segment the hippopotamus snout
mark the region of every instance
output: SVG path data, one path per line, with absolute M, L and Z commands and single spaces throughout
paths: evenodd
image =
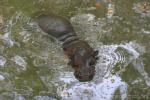
M 74 67 L 75 70 L 74 74 L 77 79 L 81 82 L 91 81 L 95 75 L 95 69 L 96 59 L 92 57 L 86 57 L 88 58 L 83 60 L 85 61 L 81 61 L 83 62 L 79 64 L 81 65 L 79 66 Z
M 95 68 L 93 65 L 92 67 L 86 68 L 84 67 L 79 70 L 80 71 L 75 71 L 74 74 L 77 79 L 81 82 L 91 81 L 95 75 Z

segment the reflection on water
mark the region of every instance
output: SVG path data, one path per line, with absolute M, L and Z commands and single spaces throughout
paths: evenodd
M 73 0 L 22 0 L 21 2 L 18 0 L 10 1 L 12 0 L 2 0 L 0 3 L 0 71 L 0 98 L 3 100 L 56 100 L 60 99 L 65 100 L 113 100 L 127 100 L 125 99 L 134 100 L 132 99 L 147 100 L 150 98 L 150 93 L 149 89 L 150 85 L 149 61 L 150 47 L 150 35 L 149 37 L 150 29 L 149 16 L 150 12 L 149 1 L 137 2 L 139 1 L 121 0 L 118 1 L 114 0 Z M 96 68 L 96 74 L 93 80 L 94 81 L 82 83 L 75 79 L 72 68 L 67 65 L 68 59 L 65 58 L 60 44 L 58 43 L 46 34 L 42 32 L 34 21 L 34 13 L 43 10 L 49 10 L 58 14 L 68 16 L 77 33 L 80 37 L 88 42 L 91 46 L 99 51 L 99 59 Z

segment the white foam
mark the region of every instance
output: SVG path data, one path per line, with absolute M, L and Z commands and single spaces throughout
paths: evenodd
M 117 45 L 105 45 L 98 48 L 99 52 L 99 55 L 98 55 L 100 58 L 96 67 L 96 73 L 95 77 L 92 82 L 88 82 L 82 83 L 77 82 L 72 86 L 69 88 L 64 89 L 61 94 L 62 99 L 65 100 L 111 100 L 115 97 L 117 96 L 121 97 L 121 100 L 126 100 L 127 98 L 127 94 L 128 86 L 126 82 L 123 82 L 120 76 L 116 74 L 117 75 L 112 75 L 111 73 L 112 69 L 118 62 L 125 63 L 121 68 L 123 68 L 127 66 L 127 65 L 131 63 L 133 64 L 135 69 L 138 70 L 138 71 L 145 80 L 147 86 L 150 86 L 150 78 L 148 77 L 148 73 L 144 70 L 144 66 L 142 61 L 139 57 L 142 51 L 145 48 L 139 48 L 140 46 L 136 44 L 134 46 L 135 42 L 129 42 L 129 43 Z M 69 83 L 73 81 L 71 77 L 69 77 L 66 81 L 64 77 L 60 79 L 65 80 L 64 82 Z M 116 95 L 115 94 L 116 90 L 118 90 L 118 88 L 120 93 Z M 127 59 L 124 55 L 124 53 L 128 55 L 129 56 Z M 118 48 L 122 48 L 120 49 L 121 51 L 120 52 L 116 51 Z M 100 77 L 101 74 L 102 76 L 102 72 L 104 76 Z M 141 50 L 139 54 L 138 50 Z M 102 81 L 97 81 L 97 80 L 101 80 Z
M 35 96 L 34 99 L 37 100 L 57 100 L 53 98 L 48 96 Z
M 78 83 L 74 85 L 74 86 L 69 89 L 65 89 L 62 93 L 62 95 L 61 95 L 63 100 L 112 100 L 112 99 L 114 96 L 116 90 L 119 89 L 121 91 L 120 95 L 122 99 L 122 100 L 126 100 L 124 99 L 127 98 L 127 84 L 124 82 L 122 82 L 120 77 L 116 76 L 112 76 L 112 77 L 105 79 L 104 78 L 102 83 L 95 84 L 94 82 L 88 83 Z M 66 95 L 67 94 L 69 95 Z

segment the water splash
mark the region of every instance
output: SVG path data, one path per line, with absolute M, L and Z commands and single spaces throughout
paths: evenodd
M 60 94 L 63 100 L 77 100 L 75 99 L 82 100 L 99 100 L 100 97 L 101 99 L 102 100 L 111 100 L 116 97 L 116 95 L 121 97 L 121 100 L 126 100 L 127 98 L 128 91 L 128 87 L 127 83 L 122 81 L 121 77 L 119 76 L 126 68 L 129 64 L 133 64 L 135 69 L 138 70 L 138 71 L 145 80 L 145 81 L 148 87 L 150 82 L 148 74 L 144 69 L 144 65 L 142 65 L 141 61 L 143 60 L 139 61 L 140 57 L 140 53 L 141 54 L 145 52 L 145 49 L 141 46 L 134 42 L 135 41 L 127 43 L 118 45 L 105 45 L 101 46 L 98 48 L 99 52 L 99 58 L 100 58 L 96 67 L 96 75 L 93 81 L 88 83 L 89 82 L 83 83 L 78 83 L 78 82 L 74 80 L 74 85 L 71 85 L 68 89 L 67 87 L 63 90 L 61 94 Z M 62 81 L 68 84 L 69 84 L 73 83 L 73 79 L 71 77 L 71 72 L 70 74 L 70 78 L 69 75 L 68 73 L 67 75 L 69 78 L 65 77 L 66 78 L 61 78 L 61 82 Z M 119 63 L 120 69 L 118 72 L 114 72 L 115 74 L 112 73 L 112 71 L 114 67 L 118 67 L 117 63 Z M 119 94 L 115 94 L 115 93 L 119 88 L 120 93 Z
M 126 100 L 124 98 L 128 97 L 127 96 L 127 85 L 126 83 L 121 81 L 120 77 L 116 76 L 112 76 L 112 77 L 106 79 L 104 78 L 102 83 L 96 84 L 92 82 L 90 83 L 83 83 L 83 84 L 81 83 L 75 84 L 72 88 L 64 90 L 62 93 L 62 100 L 100 100 L 98 99 L 105 100 L 112 100 L 112 99 L 114 95 L 116 90 L 119 89 L 121 91 L 120 95 L 122 98 L 122 100 Z
M 67 88 L 63 91 L 57 90 L 62 93 L 59 95 L 64 99 L 89 99 L 99 100 L 99 98 L 103 98 L 100 100 L 111 100 L 116 95 L 115 91 L 120 90 L 120 94 L 116 94 L 123 100 L 127 99 L 128 90 L 128 86 L 127 83 L 123 82 L 119 74 L 127 68 L 125 67 L 132 63 L 133 64 L 135 69 L 139 72 L 144 79 L 147 85 L 150 86 L 149 76 L 147 72 L 145 71 L 144 66 L 142 59 L 140 57 L 144 50 L 141 46 L 137 46 L 135 42 L 131 42 L 123 44 L 106 45 L 102 45 L 102 43 L 97 43 L 97 34 L 100 35 L 100 39 L 103 38 L 104 33 L 109 33 L 113 30 L 112 29 L 111 27 L 107 26 L 105 20 L 106 22 L 105 18 L 100 18 L 102 19 L 98 20 L 93 15 L 89 14 L 85 14 L 81 17 L 80 15 L 78 18 L 80 20 L 74 19 L 73 18 L 74 22 L 75 25 L 75 22 L 80 22 L 81 26 L 81 33 L 86 33 L 85 37 L 84 35 L 86 41 L 87 40 L 92 41 L 91 46 L 96 47 L 92 45 L 98 45 L 99 55 L 100 58 L 96 67 L 96 71 L 97 71 L 96 75 L 93 81 L 88 83 L 79 83 L 74 77 L 72 70 L 66 71 L 63 69 L 67 61 L 58 61 L 55 60 L 59 58 L 62 59 L 58 53 L 60 49 L 56 48 L 56 45 L 50 46 L 48 41 L 46 45 L 48 49 L 50 50 L 44 51 L 42 50 L 44 49 L 39 49 L 40 47 L 41 43 L 45 41 L 43 38 L 42 42 L 40 41 L 41 37 L 37 38 L 28 33 L 30 33 L 34 27 L 33 23 L 28 22 L 26 23 L 26 27 L 23 26 L 20 32 L 18 32 L 21 37 L 22 37 L 19 42 L 23 42 L 26 45 L 29 43 L 29 49 L 27 45 L 25 49 L 27 49 L 31 52 L 31 56 L 36 55 L 33 60 L 33 63 L 35 67 L 40 66 L 42 66 L 41 70 L 43 70 L 43 66 L 55 66 L 55 70 L 58 75 L 59 78 L 55 77 L 55 75 L 53 76 L 44 70 L 43 73 L 44 75 L 42 76 L 41 74 L 37 77 L 42 77 L 43 79 L 41 80 L 46 82 L 45 83 L 50 89 L 51 91 L 52 86 L 53 86 L 51 81 L 52 77 L 58 82 L 59 82 L 66 85 L 60 85 L 58 84 L 58 88 L 63 86 Z M 2 40 L 7 44 L 11 46 L 13 46 L 14 45 L 16 40 L 13 39 L 12 35 L 14 35 L 12 32 L 13 25 L 16 25 L 18 19 L 20 15 L 19 14 L 15 14 L 10 20 L 14 20 L 13 21 L 9 21 L 6 23 L 6 27 L 4 32 L 5 34 L 0 36 L 1 40 Z M 27 65 L 26 58 L 17 55 L 12 58 L 18 68 L 18 64 L 20 69 L 26 70 Z M 39 100 L 52 99 L 54 99 L 48 96 L 37 96 L 32 99 Z M 2 61 L 0 57 L 0 66 L 5 66 L 6 62 L 6 57 L 5 59 L 2 55 L 3 60 Z M 33 36 L 33 42 L 37 42 L 38 45 L 30 45 L 30 40 Z M 24 97 L 19 94 L 14 98 L 24 100 Z M 114 67 L 119 67 L 119 71 L 117 72 L 114 71 L 112 75 L 112 71 Z M 104 26 L 106 25 L 107 29 L 102 29 L 102 26 Z M 31 91 L 27 90 L 26 91 L 30 96 Z M 59 56 L 57 57 L 52 57 L 50 53 L 54 54 L 54 56 Z M 10 83 L 9 87 L 13 87 L 13 83 Z M 110 17 L 114 16 L 112 14 L 110 9 Z M 149 34 L 148 32 L 144 30 L 145 34 Z M 43 56 L 42 53 L 36 51 L 40 51 L 44 52 Z M 53 93 L 57 87 L 54 87 Z M 110 8 L 114 8 L 111 5 L 110 6 Z M 57 49 L 52 49 L 50 48 L 55 48 Z M 86 31 L 83 29 L 87 29 Z M 13 91 L 15 90 L 11 90 L 9 91 Z M 6 95 L 10 95 L 9 93 Z M 59 64 L 55 64 L 58 63 L 59 62 Z M 52 70 L 52 68 L 49 69 Z M 102 0 L 105 1 L 107 0 Z
M 71 71 L 67 69 L 67 71 L 63 69 L 65 65 L 63 62 L 68 62 L 63 60 L 63 61 L 59 61 L 60 64 L 55 64 L 59 62 L 54 58 L 60 58 L 60 55 L 56 52 L 60 52 L 60 49 L 57 48 L 55 44 L 49 47 L 52 48 L 56 48 L 54 49 L 44 50 L 39 48 L 41 47 L 39 43 L 44 41 L 46 40 L 40 40 L 38 39 L 42 37 L 34 37 L 33 41 L 38 43 L 36 50 L 41 52 L 35 52 L 31 53 L 31 57 L 33 58 L 33 63 L 35 67 L 44 66 L 56 66 L 55 70 L 57 74 L 53 77 L 43 74 L 46 76 L 38 75 L 43 79 L 41 79 L 48 87 L 57 86 L 55 88 L 62 99 L 67 100 L 71 100 L 69 99 L 75 100 L 77 99 L 82 100 L 80 99 L 86 100 L 90 99 L 99 100 L 99 98 L 103 98 L 100 100 L 110 100 L 115 97 L 115 95 L 121 96 L 121 100 L 123 100 L 127 99 L 128 90 L 128 86 L 126 82 L 122 81 L 121 77 L 119 75 L 130 63 L 134 63 L 135 69 L 139 71 L 139 72 L 143 77 L 147 85 L 149 86 L 149 80 L 148 82 L 149 77 L 147 73 L 144 69 L 144 64 L 143 66 L 142 61 L 141 59 L 141 64 L 137 63 L 140 56 L 143 53 L 144 49 L 143 49 L 134 42 L 131 42 L 122 44 L 106 45 L 102 45 L 102 43 L 97 43 L 99 41 L 96 41 L 97 36 L 96 34 L 101 32 L 101 28 L 103 25 L 101 21 L 94 18 L 96 17 L 88 13 L 88 17 L 85 15 L 82 16 L 84 22 L 82 23 L 83 27 L 85 22 L 88 25 L 84 27 L 92 27 L 86 32 L 85 32 L 90 38 L 85 38 L 95 43 L 94 45 L 98 45 L 97 48 L 99 51 L 99 58 L 100 58 L 96 67 L 96 74 L 93 81 L 88 83 L 79 83 L 74 77 L 72 70 Z M 19 69 L 24 70 L 26 70 L 27 64 L 27 63 L 24 58 L 18 55 L 17 55 L 12 58 L 16 65 L 19 65 Z M 28 45 L 28 43 L 32 37 L 26 29 L 24 29 L 18 34 L 22 37 L 21 41 Z M 46 96 L 37 96 L 33 99 L 48 99 L 52 97 Z M 117 72 L 114 71 L 115 75 L 113 74 L 112 73 L 114 67 L 119 67 L 119 71 Z M 120 90 L 119 94 L 116 94 L 116 90 Z M 32 23 L 28 23 L 32 27 L 34 27 Z M 60 83 L 56 86 L 56 83 L 56 82 Z M 78 19 L 71 19 L 75 21 Z M 91 34 L 92 32 L 94 35 L 93 34 L 91 38 Z M 31 47 L 30 43 L 28 47 Z M 51 54 L 47 53 L 51 51 Z M 81 20 L 80 17 L 79 15 L 79 20 Z M 53 56 L 59 56 L 57 57 L 52 57 Z M 54 83 L 52 78 L 54 78 Z M 64 86 L 66 88 L 63 90 Z M 46 47 L 48 43 L 47 42 Z M 50 54 L 51 57 L 49 57 Z M 52 70 L 52 68 L 49 69 Z M 96 27 L 98 26 L 99 28 Z
M 73 72 L 63 72 L 65 73 L 60 73 L 60 75 L 59 80 L 64 82 L 67 83 L 71 84 L 72 83 L 77 81 L 74 76 Z
M 2 81 L 6 78 L 4 76 L 0 74 L 0 81 Z
M 137 70 L 141 75 L 144 79 L 148 87 L 149 86 L 150 88 L 150 79 L 148 73 L 144 70 L 144 66 L 143 62 L 140 58 L 140 54 L 141 54 L 145 53 L 145 49 L 141 46 L 137 44 L 134 42 L 129 42 L 131 43 L 124 45 L 122 45 L 120 46 L 127 50 L 130 55 L 132 55 L 133 59 L 131 60 L 135 70 Z M 134 46 L 138 47 L 137 48 L 137 50 L 133 47 Z

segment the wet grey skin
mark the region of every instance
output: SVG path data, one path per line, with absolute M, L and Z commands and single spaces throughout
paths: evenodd
M 98 58 L 97 55 L 98 55 L 98 51 L 94 51 L 86 41 L 82 40 L 79 39 L 76 34 L 71 24 L 68 19 L 67 19 L 63 17 L 52 14 L 43 14 L 39 16 L 38 16 L 36 20 L 40 28 L 46 33 L 47 33 L 54 38 L 55 38 L 62 43 L 62 47 L 65 53 L 69 59 L 69 61 L 68 65 L 72 66 L 74 70 L 74 76 L 81 82 L 91 81 L 93 78 L 95 74 L 95 68 L 96 62 Z

